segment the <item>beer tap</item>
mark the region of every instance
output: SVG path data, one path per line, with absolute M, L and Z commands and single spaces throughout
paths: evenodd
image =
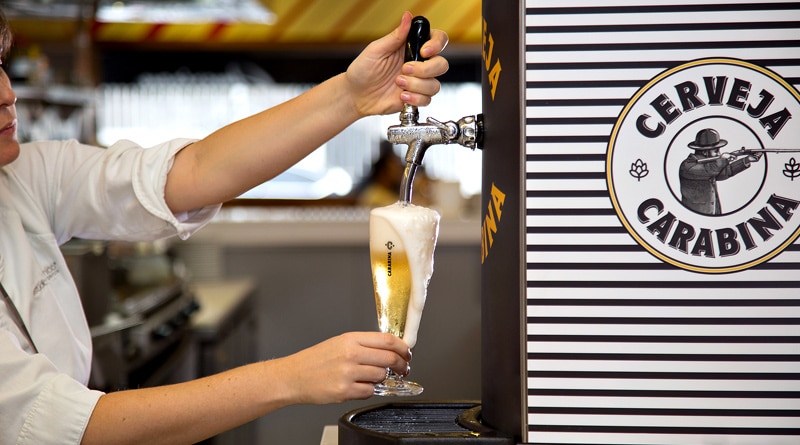
M 387 133 L 389 142 L 396 144 L 406 144 L 408 148 L 405 158 L 406 166 L 401 180 L 400 193 L 400 203 L 406 205 L 411 202 L 413 181 L 416 171 L 421 164 L 426 151 L 431 145 L 456 143 L 471 149 L 482 148 L 483 130 L 483 118 L 481 114 L 463 117 L 456 122 L 451 121 L 441 122 L 428 116 L 426 123 L 418 123 L 419 115 L 417 106 L 405 104 L 399 115 L 400 124 L 389 127 Z M 425 60 L 420 56 L 420 50 L 423 45 L 430 37 L 430 24 L 425 17 L 417 16 L 412 21 L 406 44 L 405 62 Z

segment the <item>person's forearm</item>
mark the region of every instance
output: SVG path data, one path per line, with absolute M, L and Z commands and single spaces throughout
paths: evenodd
M 339 75 L 313 88 L 300 96 L 255 115 L 222 128 L 203 139 L 183 149 L 176 157 L 168 178 L 165 194 L 167 203 L 172 211 L 176 213 L 230 200 L 253 187 L 276 176 L 300 160 L 361 117 L 353 106 L 343 75 Z
M 390 334 L 375 331 L 342 334 L 288 356 L 244 366 L 222 373 L 189 382 L 154 388 L 122 391 L 101 396 L 88 423 L 83 439 L 83 444 L 191 444 L 238 426 L 283 407 L 295 404 L 325 404 L 367 398 L 373 395 L 373 382 L 382 381 L 388 368 L 404 375 L 409 372 L 408 361 L 412 359 L 408 346 L 400 339 Z
M 189 382 L 153 388 L 120 391 L 103 395 L 96 406 L 84 434 L 82 444 L 189 444 L 194 443 L 255 419 L 288 404 L 290 397 L 281 386 L 267 383 L 284 381 L 278 374 L 281 368 L 272 362 L 263 362 L 242 367 L 223 373 Z M 264 386 L 258 386 L 259 382 L 264 382 Z

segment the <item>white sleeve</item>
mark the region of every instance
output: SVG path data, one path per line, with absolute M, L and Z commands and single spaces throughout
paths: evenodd
M 86 388 L 83 384 L 56 370 L 52 363 L 42 354 L 30 354 L 22 350 L 16 338 L 0 322 L 0 443 L 5 444 L 15 443 L 19 445 L 79 444 L 97 401 L 103 393 Z
M 177 235 L 184 240 L 210 221 L 221 205 L 214 205 L 176 216 L 168 209 L 164 194 L 167 176 L 176 153 L 194 141 L 189 139 L 175 139 L 150 148 L 144 148 L 130 141 L 120 141 L 105 149 L 81 144 L 75 141 L 66 141 L 38 143 L 30 147 L 38 151 L 27 158 L 32 160 L 28 174 L 44 176 L 48 182 L 43 191 L 49 204 L 45 211 L 52 216 L 52 226 L 60 244 L 73 237 L 130 241 L 149 241 Z M 38 167 L 49 171 L 33 171 Z

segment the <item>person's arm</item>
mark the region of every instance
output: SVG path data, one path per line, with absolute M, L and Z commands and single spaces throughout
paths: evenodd
M 247 365 L 218 374 L 188 382 L 165 386 L 108 393 L 100 397 L 85 431 L 82 444 L 191 444 L 243 424 L 285 406 L 302 403 L 314 404 L 335 403 L 353 399 L 365 399 L 372 395 L 374 382 L 382 381 L 388 367 L 406 375 L 411 354 L 406 344 L 400 339 L 390 334 L 372 332 L 343 334 L 287 357 Z
M 421 48 L 421 56 L 431 58 L 424 62 L 404 62 L 404 47 L 412 16 L 406 11 L 399 26 L 391 33 L 373 42 L 355 59 L 346 72 L 331 78 L 294 99 L 232 124 L 187 147 L 177 154 L 166 184 L 166 201 L 172 211 L 178 213 L 230 200 L 259 184 L 273 178 L 300 160 L 351 124 L 365 116 L 399 112 L 404 102 L 420 106 L 429 104 L 432 96 L 439 92 L 440 84 L 435 77 L 447 72 L 447 60 L 437 55 L 447 45 L 447 34 L 432 29 L 430 41 Z

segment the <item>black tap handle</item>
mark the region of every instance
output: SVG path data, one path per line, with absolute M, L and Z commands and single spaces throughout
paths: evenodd
M 407 39 L 405 55 L 405 62 L 414 61 L 424 61 L 425 59 L 420 56 L 420 49 L 430 38 L 430 23 L 424 16 L 417 16 L 412 19 L 411 26 Z

